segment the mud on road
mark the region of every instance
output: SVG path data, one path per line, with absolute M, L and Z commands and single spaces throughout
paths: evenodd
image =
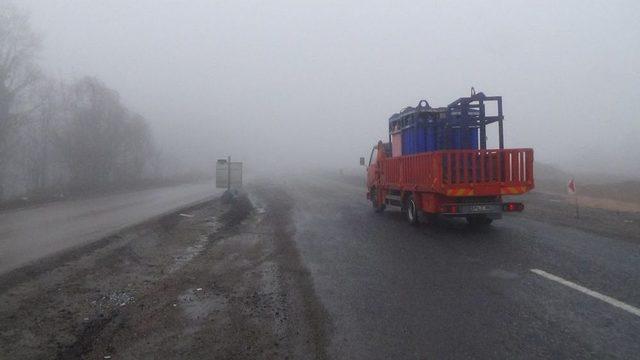
M 327 315 L 315 295 L 309 273 L 302 264 L 293 237 L 295 230 L 290 220 L 292 201 L 285 193 L 275 187 L 263 186 L 227 203 L 219 199 L 171 214 L 117 234 L 94 244 L 70 251 L 0 276 L 0 358 L 60 358 L 111 359 L 124 358 L 326 358 Z

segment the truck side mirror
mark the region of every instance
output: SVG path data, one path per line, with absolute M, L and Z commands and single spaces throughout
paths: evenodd
M 365 165 L 365 159 L 364 157 L 360 157 L 360 165 L 363 166 Z

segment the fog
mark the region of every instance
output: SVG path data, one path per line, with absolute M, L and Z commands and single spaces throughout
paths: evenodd
M 506 147 L 534 147 L 537 160 L 559 166 L 565 170 L 614 173 L 621 178 L 640 176 L 640 149 L 636 142 L 640 135 L 640 21 L 640 4 L 636 1 L 593 2 L 575 1 L 492 1 L 482 2 L 422 1 L 302 1 L 128 1 L 21 0 L 13 3 L 30 13 L 32 27 L 43 39 L 38 62 L 52 75 L 69 80 L 94 75 L 119 93 L 124 104 L 147 118 L 163 156 L 172 158 L 187 168 L 211 169 L 216 158 L 229 154 L 255 168 L 328 167 L 353 168 L 379 139 L 386 139 L 388 116 L 425 98 L 434 106 L 443 106 L 461 96 L 467 96 L 471 87 L 490 95 L 504 96 Z

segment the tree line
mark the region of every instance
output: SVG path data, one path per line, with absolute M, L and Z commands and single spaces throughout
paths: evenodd
M 145 118 L 124 106 L 117 92 L 109 88 L 97 78 L 87 77 L 72 81 L 56 79 L 46 75 L 36 62 L 41 46 L 40 40 L 30 26 L 29 17 L 12 5 L 0 1 L 0 201 L 21 196 L 63 194 L 69 191 L 89 191 L 133 184 L 154 176 L 157 168 L 157 152 L 154 146 L 150 129 Z

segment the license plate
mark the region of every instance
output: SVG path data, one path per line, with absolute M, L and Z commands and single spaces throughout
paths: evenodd
M 492 210 L 492 207 L 488 205 L 474 205 L 470 206 L 470 211 L 473 212 L 488 212 Z

